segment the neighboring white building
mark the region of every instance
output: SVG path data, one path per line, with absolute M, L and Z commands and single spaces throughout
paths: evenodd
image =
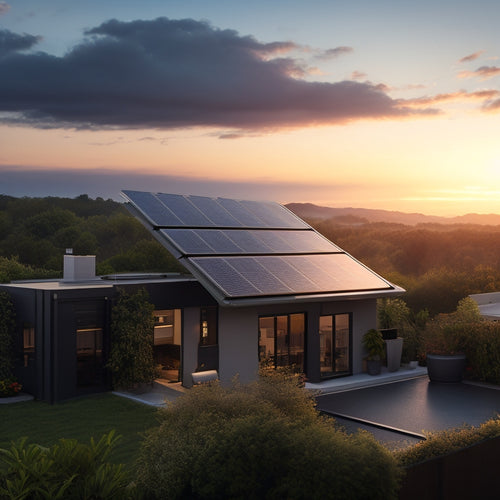
M 500 320 L 500 292 L 493 292 L 491 293 L 473 294 L 469 296 L 478 304 L 481 316 L 486 319 L 493 320 Z

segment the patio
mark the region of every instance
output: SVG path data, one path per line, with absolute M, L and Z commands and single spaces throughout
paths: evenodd
M 436 431 L 460 427 L 465 424 L 476 426 L 500 414 L 500 387 L 466 382 L 454 384 L 430 382 L 425 374 L 414 378 L 389 382 L 369 387 L 331 392 L 317 396 L 317 408 L 327 414 L 332 416 L 350 432 L 354 432 L 357 428 L 368 430 L 379 440 L 387 444 L 402 445 L 415 443 L 424 438 L 423 431 Z

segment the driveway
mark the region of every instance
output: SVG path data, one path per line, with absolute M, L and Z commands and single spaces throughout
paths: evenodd
M 449 384 L 429 382 L 428 377 L 421 377 L 410 380 L 395 382 L 379 386 L 331 394 L 317 396 L 317 409 L 333 416 L 351 433 L 358 428 L 369 430 L 378 439 L 386 443 L 413 443 L 418 441 L 423 431 L 435 431 L 454 428 L 467 424 L 476 426 L 500 414 L 500 388 L 467 383 Z

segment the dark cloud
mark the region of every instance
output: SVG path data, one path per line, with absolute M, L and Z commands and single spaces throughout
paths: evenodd
M 44 53 L 28 54 L 11 54 L 0 59 L 0 111 L 6 112 L 12 122 L 40 127 L 115 128 L 158 128 L 162 129 L 197 126 L 213 126 L 237 129 L 277 128 L 340 123 L 352 120 L 376 118 L 403 118 L 410 115 L 435 112 L 406 108 L 391 98 L 380 88 L 368 82 L 343 81 L 334 83 L 312 82 L 300 78 L 306 71 L 298 61 L 282 55 L 296 46 L 290 42 L 261 43 L 252 37 L 239 35 L 236 31 L 216 29 L 205 22 L 160 18 L 155 20 L 124 22 L 112 20 L 87 31 L 87 38 L 64 56 L 58 57 Z M 331 49 L 340 53 L 351 50 L 348 46 Z
M 5 55 L 11 52 L 27 50 L 31 48 L 38 43 L 42 37 L 25 34 L 20 35 L 12 32 L 8 30 L 4 30 L 0 29 L 0 57 Z M 1 3 L 0 5 L 0 14 L 1 12 Z
M 479 58 L 480 56 L 484 51 L 477 51 L 477 52 L 470 54 L 459 59 L 459 63 L 464 63 L 473 61 Z
M 329 49 L 323 52 L 320 55 L 316 56 L 320 59 L 333 59 L 345 54 L 347 54 L 352 52 L 355 50 L 351 47 L 347 46 L 340 46 L 335 48 Z

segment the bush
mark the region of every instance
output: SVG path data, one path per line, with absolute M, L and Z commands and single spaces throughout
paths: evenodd
M 15 313 L 15 311 L 10 295 L 6 292 L 0 290 L 0 380 L 13 379 L 14 355 Z
M 9 397 L 17 395 L 22 389 L 22 385 L 18 382 L 14 378 L 8 379 L 0 380 L 0 398 L 5 397 Z
M 407 467 L 436 457 L 443 456 L 478 443 L 484 440 L 494 438 L 500 436 L 500 419 L 496 418 L 488 421 L 477 427 L 471 426 L 467 426 L 457 429 L 453 429 L 426 434 L 427 439 L 401 451 L 395 452 L 395 457 L 401 465 Z
M 61 498 L 82 499 L 115 499 L 130 498 L 132 490 L 129 486 L 129 480 L 122 466 L 107 462 L 108 455 L 119 440 L 112 431 L 96 442 L 92 438 L 88 446 L 71 439 L 60 439 L 58 443 L 49 448 L 34 444 L 27 444 L 27 437 L 11 445 L 10 449 L 0 449 L 0 497 L 8 499 L 57 499 Z
M 111 333 L 111 352 L 109 361 L 107 365 L 113 375 L 113 387 L 129 388 L 136 384 L 151 383 L 156 375 L 156 366 L 153 353 L 154 319 L 153 314 L 154 306 L 148 302 L 148 294 L 143 288 L 134 294 L 128 294 L 121 290 L 117 301 L 112 308 Z
M 297 385 L 297 380 L 279 373 L 274 376 L 267 376 L 250 385 L 241 385 L 236 382 L 227 389 L 217 384 L 197 386 L 160 412 L 160 425 L 148 432 L 142 446 L 137 466 L 137 483 L 147 498 L 248 499 L 352 499 L 358 498 L 385 499 L 396 498 L 399 470 L 391 454 L 366 432 L 351 436 L 338 429 L 315 410 L 314 399 Z

